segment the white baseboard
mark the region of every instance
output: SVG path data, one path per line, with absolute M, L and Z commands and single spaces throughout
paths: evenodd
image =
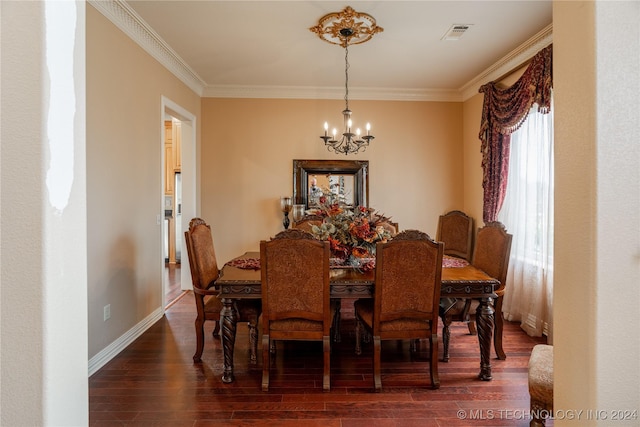
M 123 350 L 136 339 L 154 324 L 161 319 L 164 314 L 163 308 L 158 308 L 148 316 L 97 354 L 88 361 L 88 376 L 91 376 Z

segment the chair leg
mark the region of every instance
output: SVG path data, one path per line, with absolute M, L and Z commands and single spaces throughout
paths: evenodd
M 204 319 L 197 317 L 195 322 L 196 338 L 196 351 L 193 357 L 193 361 L 196 363 L 200 363 L 204 347 Z
M 333 341 L 337 343 L 341 342 L 340 324 L 341 322 L 341 299 L 336 299 L 332 301 L 335 308 L 334 319 L 333 317 L 332 337 Z
M 331 336 L 323 336 L 323 353 L 324 359 L 323 382 L 323 391 L 330 391 L 330 369 L 331 347 Z
M 450 331 L 450 325 L 452 321 L 449 316 L 445 316 L 442 318 L 443 322 L 443 362 L 449 362 L 449 353 Z
M 249 361 L 250 365 L 255 366 L 257 365 L 257 356 L 258 336 L 257 319 L 252 319 L 248 322 L 248 326 L 249 336 L 248 335 L 249 343 Z
M 530 405 L 530 413 L 532 414 L 532 418 L 529 425 L 531 427 L 545 427 L 546 423 L 546 419 L 544 418 L 544 414 L 548 413 L 553 411 L 553 408 L 547 408 L 546 404 L 542 404 L 531 398 Z
M 475 320 L 471 319 L 467 324 L 470 336 L 471 335 L 477 335 L 477 331 L 476 324 Z
M 364 328 L 361 336 L 362 338 L 362 342 L 366 343 L 367 344 L 371 342 L 371 336 L 372 338 L 370 331 Z
M 502 360 L 506 360 L 506 354 L 503 349 L 502 340 L 503 332 L 504 320 L 502 312 L 502 297 L 498 297 L 495 304 L 494 323 L 494 346 L 496 353 L 498 359 Z
M 374 392 L 381 392 L 381 341 L 379 336 L 373 336 L 373 343 L 374 349 L 373 360 L 374 382 Z
M 263 334 L 262 339 L 263 368 L 262 373 L 262 391 L 269 391 L 269 381 L 270 359 L 270 339 L 268 334 Z
M 468 329 L 470 335 L 476 335 L 477 333 L 476 324 L 473 317 L 475 313 L 470 313 L 471 306 L 473 299 L 465 299 L 465 303 L 463 311 L 461 317 L 467 324 Z
M 220 324 L 220 320 L 215 320 L 217 321 L 214 321 L 215 326 L 213 332 L 213 337 L 215 338 L 219 338 Z
M 437 333 L 432 334 L 429 340 L 430 352 L 430 372 L 432 388 L 435 389 L 439 389 L 440 385 L 439 377 L 438 372 L 438 340 Z
M 355 354 L 359 356 L 362 352 L 361 347 L 361 338 L 363 327 L 357 315 L 357 313 L 355 317 L 356 322 L 355 327 Z

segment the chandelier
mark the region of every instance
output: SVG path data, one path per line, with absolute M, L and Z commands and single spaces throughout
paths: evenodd
M 344 124 L 344 130 L 340 138 L 335 127 L 330 135 L 328 122 L 324 122 L 324 135 L 320 136 L 328 150 L 343 154 L 357 153 L 360 149 L 364 151 L 374 137 L 370 132 L 370 124 L 366 123 L 366 134 L 362 134 L 360 128 L 354 128 L 351 116 L 352 112 L 349 108 L 349 90 L 348 86 L 349 80 L 348 72 L 349 68 L 348 53 L 349 45 L 364 43 L 369 40 L 378 32 L 382 32 L 383 28 L 377 26 L 374 18 L 365 13 L 360 13 L 348 6 L 342 12 L 328 14 L 321 18 L 318 25 L 309 29 L 316 33 L 321 39 L 330 43 L 339 45 L 345 49 L 345 108 L 342 112 Z

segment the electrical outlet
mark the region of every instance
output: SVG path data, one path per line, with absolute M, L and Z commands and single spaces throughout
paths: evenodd
M 110 304 L 108 304 L 104 306 L 104 321 L 107 321 L 110 317 L 111 313 L 110 312 Z

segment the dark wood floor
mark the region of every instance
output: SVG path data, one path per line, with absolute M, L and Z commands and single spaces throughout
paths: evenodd
M 181 276 L 181 263 L 170 263 L 166 262 L 164 272 L 165 294 L 165 299 L 167 306 L 170 306 L 176 298 L 178 298 L 183 292 L 181 288 L 180 282 Z M 188 268 L 188 264 L 184 267 Z
M 222 348 L 220 342 L 211 337 L 212 323 L 206 325 L 206 343 L 202 364 L 193 364 L 195 303 L 191 292 L 187 292 L 168 309 L 165 316 L 122 352 L 89 379 L 89 426 L 327 426 L 331 427 L 390 426 L 528 426 L 529 397 L 527 383 L 527 364 L 532 347 L 544 339 L 528 337 L 516 324 L 507 323 L 504 338 L 507 361 L 493 360 L 493 382 L 482 382 L 476 378 L 479 368 L 477 337 L 469 336 L 465 325 L 457 324 L 452 329 L 451 362 L 439 364 L 441 389 L 430 390 L 426 347 L 422 347 L 417 358 L 410 355 L 408 342 L 383 342 L 383 393 L 373 393 L 371 348 L 365 346 L 362 357 L 355 356 L 353 349 L 353 319 L 348 309 L 343 313 L 342 342 L 332 347 L 331 393 L 322 393 L 322 365 L 321 348 L 315 343 L 295 342 L 279 343 L 276 366 L 271 372 L 271 390 L 266 393 L 261 391 L 261 370 L 249 369 L 247 327 L 239 324 L 235 358 L 236 383 L 222 384 Z

